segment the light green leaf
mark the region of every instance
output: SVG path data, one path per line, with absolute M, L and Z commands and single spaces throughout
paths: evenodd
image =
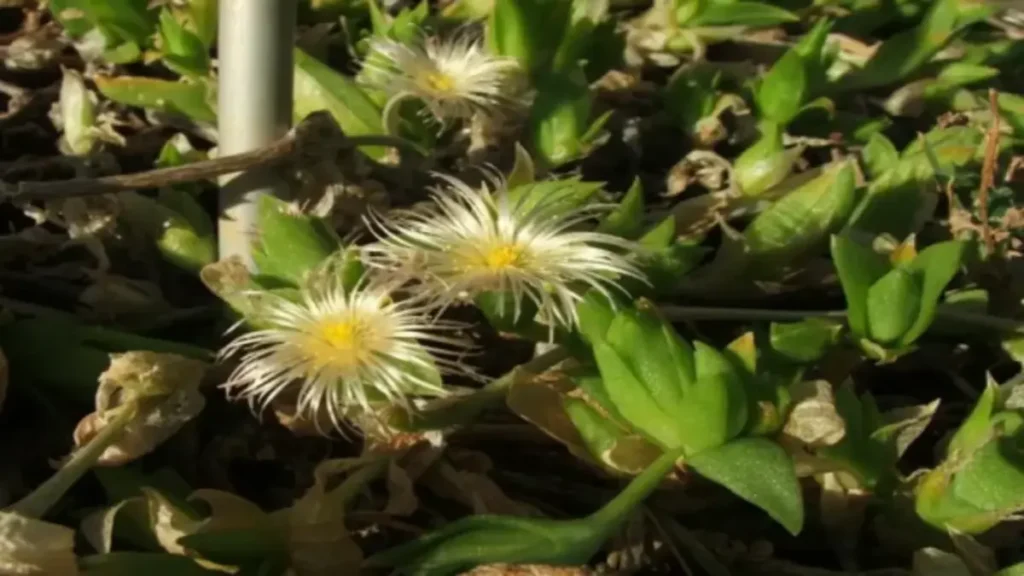
M 795 22 L 800 19 L 796 14 L 767 3 L 743 1 L 736 2 L 711 2 L 692 18 L 685 23 L 690 27 L 737 26 L 768 27 L 788 22 Z
M 330 228 L 317 218 L 298 213 L 296 208 L 288 203 L 268 195 L 262 195 L 258 202 L 258 213 L 260 234 L 254 256 L 262 276 L 272 277 L 289 284 L 299 285 L 309 273 L 341 248 L 340 241 Z
M 526 149 L 517 141 L 514 148 L 515 154 L 515 159 L 513 167 L 506 179 L 507 188 L 514 188 L 535 182 L 535 167 L 532 158 Z
M 778 445 L 762 438 L 742 438 L 690 457 L 687 462 L 701 475 L 725 487 L 738 496 L 762 509 L 795 536 L 801 532 L 804 522 L 804 508 L 801 490 L 795 472 L 794 464 L 786 452 Z
M 901 346 L 908 346 L 923 334 L 932 323 L 938 304 L 947 285 L 959 270 L 965 247 L 963 243 L 956 241 L 948 241 L 929 246 L 920 252 L 907 267 L 922 277 L 919 313 L 914 323 L 904 335 L 900 342 Z
M 759 110 L 764 118 L 785 126 L 799 113 L 807 95 L 807 81 L 805 64 L 799 53 L 794 49 L 789 49 L 765 75 L 756 93 L 756 98 Z
M 864 67 L 845 77 L 840 82 L 839 87 L 844 90 L 863 90 L 891 84 L 904 79 L 918 70 L 946 45 L 961 28 L 960 5 L 959 0 L 939 0 L 934 2 L 922 22 L 915 27 L 897 34 L 883 43 Z
M 643 187 L 639 178 L 635 178 L 633 183 L 620 203 L 598 226 L 597 231 L 630 239 L 636 239 L 642 231 L 645 205 Z
M 866 301 L 869 335 L 873 341 L 884 346 L 899 342 L 907 342 L 906 334 L 918 318 L 921 310 L 922 284 L 920 275 L 897 267 L 890 271 L 869 288 Z
M 210 61 L 207 47 L 199 37 L 181 24 L 171 11 L 166 8 L 160 12 L 159 27 L 159 33 L 162 43 L 163 61 L 170 69 L 179 74 L 189 76 L 203 76 L 209 72 Z
M 814 318 L 809 318 L 803 321 L 792 323 L 772 323 L 770 327 L 770 342 L 773 350 L 790 360 L 802 363 L 810 363 L 821 359 L 836 342 L 843 327 L 838 323 L 824 319 Z
M 848 322 L 853 332 L 861 336 L 868 336 L 869 332 L 867 298 L 870 287 L 890 270 L 890 266 L 885 257 L 862 245 L 846 235 L 833 236 L 831 242 L 831 255 L 840 280 L 846 301 Z
M 319 110 L 328 110 L 344 133 L 351 136 L 384 133 L 384 127 L 382 123 L 382 109 L 351 79 L 337 72 L 300 49 L 295 49 L 295 62 L 294 89 L 295 95 L 293 117 L 298 121 Z M 359 149 L 376 158 L 386 153 L 386 149 L 378 147 L 366 147 Z
M 586 292 L 576 308 L 578 317 L 579 331 L 582 337 L 591 344 L 605 340 L 605 336 L 615 316 L 615 310 L 612 303 L 602 294 L 593 288 Z
M 769 121 L 761 122 L 761 137 L 737 157 L 733 164 L 733 184 L 745 195 L 756 196 L 774 187 L 784 180 L 791 172 L 796 160 L 802 152 L 800 148 L 786 150 L 783 145 L 783 128 L 779 124 Z
M 103 95 L 112 100 L 131 106 L 157 110 L 162 112 L 182 115 L 196 121 L 212 124 L 216 122 L 216 114 L 211 103 L 214 99 L 211 88 L 204 82 L 179 82 L 150 78 L 122 76 L 118 77 L 95 77 L 96 86 Z
M 968 456 L 975 450 L 986 442 L 990 438 L 992 417 L 995 411 L 998 394 L 998 388 L 994 383 L 989 382 L 968 416 L 961 424 L 950 441 L 946 451 L 947 456 L 953 456 L 958 454 L 962 457 Z
M 633 309 L 627 309 L 618 313 L 611 323 L 604 340 L 616 350 L 656 404 L 666 413 L 679 413 L 683 408 L 683 386 L 694 377 L 693 349 L 676 334 L 674 330 L 651 312 Z
M 829 235 L 839 230 L 845 223 L 855 205 L 856 195 L 854 170 L 850 163 L 844 162 L 826 169 L 817 177 L 789 192 L 756 217 L 744 231 L 743 236 L 748 245 L 750 263 L 758 272 L 758 277 L 777 276 L 781 269 L 823 248 Z
M 558 74 L 547 74 L 536 81 L 535 86 L 537 93 L 528 121 L 534 149 L 548 166 L 557 166 L 578 158 L 583 151 L 583 136 L 587 131 L 591 108 L 591 95 L 582 69 L 578 66 L 568 73 Z
M 898 165 L 900 155 L 894 145 L 887 137 L 880 133 L 875 133 L 869 139 L 862 151 L 862 155 L 867 173 L 871 178 L 877 178 L 882 174 Z
M 662 408 L 651 396 L 646 387 L 632 371 L 624 359 L 610 346 L 602 341 L 594 344 L 594 352 L 601 375 L 601 380 L 609 401 L 622 416 L 631 425 L 651 439 L 664 447 L 674 448 L 684 445 L 686 439 L 681 436 L 676 423 L 677 415 L 665 413 Z

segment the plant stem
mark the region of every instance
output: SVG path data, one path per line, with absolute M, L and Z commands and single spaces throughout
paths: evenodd
M 465 425 L 472 422 L 482 411 L 503 401 L 513 383 L 523 374 L 539 374 L 559 363 L 568 357 L 568 353 L 563 347 L 555 347 L 519 366 L 472 393 L 410 415 L 410 422 L 398 425 L 404 429 L 421 430 L 430 430 Z
M 845 320 L 847 312 L 842 310 L 822 311 L 809 311 L 762 309 L 680 306 L 668 305 L 658 307 L 668 320 L 710 320 L 743 321 L 770 321 L 795 322 L 810 318 L 822 318 Z M 1024 321 L 939 308 L 936 312 L 936 320 L 994 330 L 1024 334 Z
M 660 484 L 663 479 L 675 466 L 677 461 L 682 455 L 682 449 L 676 449 L 664 453 L 642 472 L 638 475 L 613 499 L 600 509 L 585 519 L 586 523 L 597 526 L 602 533 L 601 542 L 607 540 L 629 516 L 635 508 L 653 492 Z
M 29 494 L 5 510 L 30 518 L 42 518 L 84 474 L 90 470 L 106 449 L 120 438 L 126 428 L 137 417 L 138 411 L 134 405 L 128 405 L 91 440 L 75 452 L 58 471 Z

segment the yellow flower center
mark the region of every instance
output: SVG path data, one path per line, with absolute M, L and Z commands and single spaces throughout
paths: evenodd
M 329 345 L 338 349 L 349 349 L 354 345 L 357 334 L 357 330 L 353 322 L 349 321 L 329 321 L 318 327 L 319 336 Z
M 444 95 L 448 95 L 454 92 L 455 88 L 455 81 L 451 76 L 445 73 L 437 71 L 425 73 L 421 78 L 421 82 L 424 87 L 435 94 Z
M 336 368 L 349 368 L 357 365 L 362 362 L 365 356 L 367 349 L 372 347 L 372 343 L 368 342 L 369 337 L 368 330 L 358 320 L 351 318 L 334 318 L 324 320 L 312 326 L 302 346 L 304 352 L 316 366 L 332 366 Z
M 913 241 L 908 241 L 897 246 L 889 255 L 890 262 L 894 265 L 904 264 L 913 260 L 918 255 Z
M 483 255 L 483 261 L 486 268 L 492 271 L 497 271 L 516 266 L 520 263 L 522 252 L 521 248 L 513 245 L 499 245 L 491 249 Z

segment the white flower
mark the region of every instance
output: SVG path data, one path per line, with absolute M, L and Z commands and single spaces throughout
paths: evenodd
M 458 358 L 469 351 L 468 343 L 451 333 L 460 325 L 428 317 L 426 308 L 408 301 L 393 301 L 386 286 L 379 282 L 362 283 L 347 292 L 339 281 L 330 280 L 316 286 L 302 289 L 295 301 L 271 293 L 261 294 L 264 307 L 259 319 L 264 327 L 238 337 L 221 351 L 221 358 L 241 353 L 240 363 L 223 386 L 234 396 L 247 400 L 254 406 L 264 408 L 286 390 L 297 390 L 296 413 L 316 423 L 325 415 L 336 428 L 342 428 L 341 423 L 353 408 L 369 414 L 373 403 L 383 401 L 411 408 L 410 396 L 443 396 L 449 392 L 438 376 L 438 371 L 470 373 L 470 369 L 459 362 Z
M 374 39 L 364 62 L 364 83 L 383 91 L 392 98 L 413 97 L 423 101 L 429 111 L 440 121 L 471 117 L 477 111 L 493 116 L 518 104 L 520 69 L 517 60 L 489 55 L 479 42 L 466 35 L 461 35 L 445 41 L 434 37 L 409 46 L 389 39 Z
M 644 280 L 643 273 L 630 261 L 628 253 L 636 249 L 635 243 L 605 233 L 575 230 L 577 226 L 610 209 L 609 205 L 589 204 L 566 210 L 555 206 L 570 188 L 555 190 L 540 201 L 527 200 L 527 194 L 514 201 L 505 186 L 499 183 L 493 195 L 487 184 L 476 190 L 456 178 L 441 176 L 449 185 L 433 191 L 434 204 L 423 210 L 395 211 L 390 219 L 371 217 L 370 225 L 379 240 L 365 248 L 365 261 L 369 266 L 390 270 L 405 278 L 415 278 L 424 297 L 445 306 L 458 299 L 471 298 L 484 292 L 496 292 L 502 299 L 511 297 L 514 317 L 519 318 L 525 298 L 538 308 L 538 319 L 547 322 L 552 329 L 557 325 L 571 327 L 577 323 L 576 306 L 586 289 L 593 288 L 606 295 L 615 290 L 622 292 L 619 282 L 627 276 Z

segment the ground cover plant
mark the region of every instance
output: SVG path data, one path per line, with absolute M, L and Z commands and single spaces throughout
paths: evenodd
M 1024 291 L 1021 144 L 1024 128 L 1024 15 L 1012 2 L 888 0 L 453 0 L 447 1 L 301 0 L 294 58 L 294 129 L 276 144 L 238 157 L 217 154 L 217 0 L 8 0 L 1 3 L 0 218 L 0 573 L 60 575 L 583 575 L 587 574 L 1008 576 L 1024 574 Z M 251 242 L 253 264 L 217 255 L 217 176 L 260 166 L 289 183 L 289 197 L 260 197 Z

